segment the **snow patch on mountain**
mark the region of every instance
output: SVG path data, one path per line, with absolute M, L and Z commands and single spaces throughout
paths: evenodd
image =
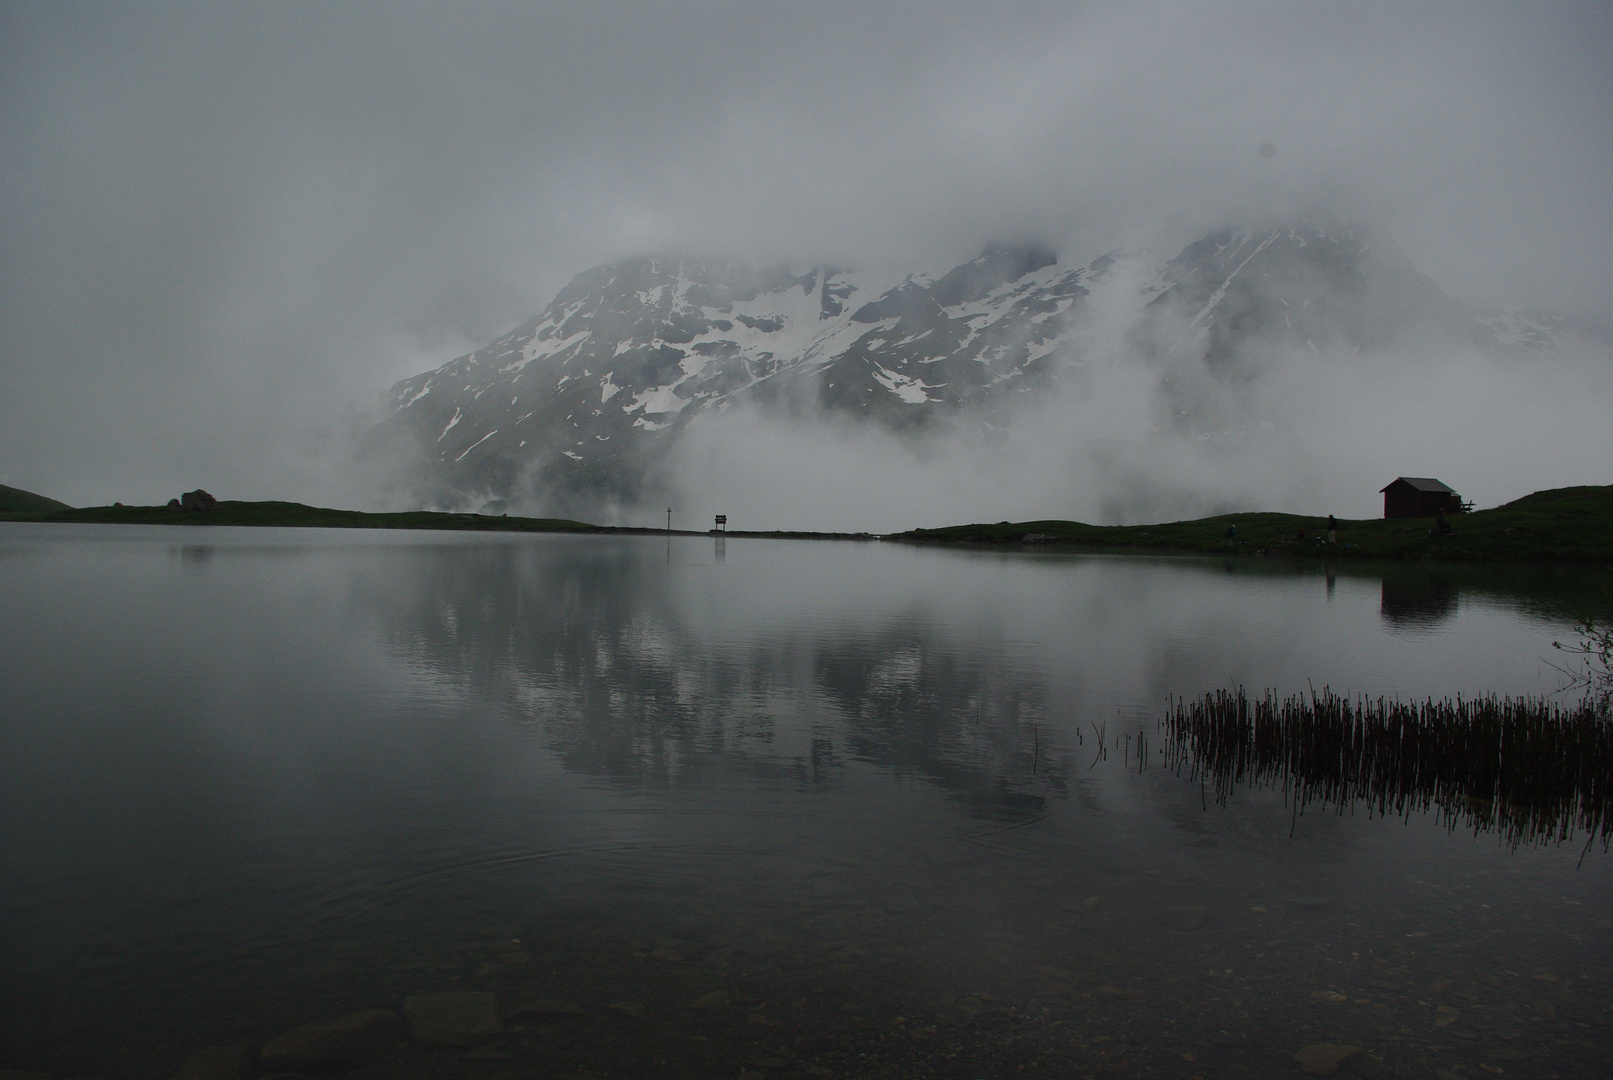
M 1567 332 L 1538 314 L 1470 311 L 1443 294 L 1393 247 L 1346 226 L 1289 225 L 1213 233 L 1168 259 L 1147 250 L 1112 251 L 1083 266 L 1066 266 L 1037 245 L 995 245 L 943 275 L 896 277 L 809 266 L 752 267 L 738 262 L 654 257 L 631 259 L 581 273 L 535 318 L 484 347 L 392 387 L 387 429 L 414 433 L 431 447 L 434 472 L 422 482 L 438 503 L 483 496 L 558 501 L 598 491 L 622 503 L 649 489 L 679 433 L 702 416 L 750 409 L 762 415 L 831 416 L 914 436 L 960 423 L 1004 439 L 1027 402 L 1049 402 L 1095 372 L 1094 364 L 1139 366 L 1163 388 L 1171 419 L 1218 438 L 1233 414 L 1205 403 L 1235 400 L 1238 381 L 1258 378 L 1263 366 L 1369 353 L 1414 327 L 1435 327 L 1450 339 L 1524 353 L 1554 348 Z
M 920 380 L 894 372 L 876 365 L 873 378 L 902 401 L 912 404 L 918 404 L 934 400 L 927 392 L 929 388 Z

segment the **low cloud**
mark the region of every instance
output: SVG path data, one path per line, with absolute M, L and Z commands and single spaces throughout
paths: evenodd
M 1484 508 L 1545 488 L 1609 482 L 1606 463 L 1613 459 L 1613 368 L 1604 354 L 1576 349 L 1508 358 L 1467 347 L 1423 342 L 1428 351 L 1389 350 L 1378 354 L 1306 353 L 1288 356 L 1235 387 L 1202 370 L 1193 394 L 1214 404 L 1215 425 L 1176 423 L 1159 368 L 1117 344 L 1068 375 L 1060 392 L 1019 412 L 1007 433 L 958 422 L 917 439 L 828 417 L 783 418 L 747 408 L 702 418 L 689 427 L 672 460 L 679 517 L 689 528 L 709 528 L 712 514 L 727 513 L 733 528 L 885 532 L 971 522 L 1057 518 L 1111 525 L 1177 520 L 1225 512 L 1266 510 L 1368 519 L 1382 514 L 1380 488 L 1399 475 L 1435 475 Z
M 0 28 L 0 481 L 77 502 L 158 501 L 199 484 L 228 497 L 373 500 L 383 496 L 327 449 L 356 407 L 400 377 L 437 366 L 531 317 L 578 270 L 635 252 L 669 250 L 910 270 L 949 268 L 998 235 L 1041 236 L 1080 263 L 1141 233 L 1179 245 L 1216 226 L 1318 208 L 1379 223 L 1444 287 L 1465 298 L 1599 311 L 1613 276 L 1613 16 L 1603 7 L 1350 4 L 939 5 L 907 4 L 154 4 L 111 7 L 52 2 L 7 5 Z

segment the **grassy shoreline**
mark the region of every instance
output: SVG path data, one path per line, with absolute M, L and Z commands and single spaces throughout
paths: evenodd
M 1324 544 L 1326 518 L 1278 513 L 1235 513 L 1187 521 L 1131 526 L 1100 526 L 1065 520 L 963 525 L 882 535 L 838 532 L 732 530 L 723 535 L 739 538 L 864 540 L 1040 550 L 1310 557 L 1373 560 L 1427 560 L 1457 562 L 1557 562 L 1613 565 L 1613 486 L 1587 486 L 1541 491 L 1498 507 L 1451 517 L 1455 536 L 1430 537 L 1431 519 L 1339 520 L 1338 543 Z M 174 511 L 161 506 L 122 506 L 71 508 L 35 495 L 36 504 L 0 506 L 0 520 L 68 524 L 288 527 L 590 534 L 712 536 L 710 531 L 598 525 L 574 520 L 420 511 L 380 513 L 324 508 L 284 501 L 223 501 L 212 511 Z M 1230 543 L 1225 535 L 1230 527 L 1236 530 Z
M 136 525 L 284 527 L 540 533 L 711 536 L 711 532 L 644 527 L 604 526 L 574 520 L 424 511 L 377 513 L 316 507 L 293 502 L 273 501 L 221 501 L 216 509 L 207 511 L 170 510 L 162 506 L 117 506 L 0 513 L 0 521 L 64 524 L 113 524 Z M 732 530 L 724 534 L 731 537 L 790 539 L 876 539 L 868 533 L 835 533 Z
M 1538 492 L 1499 507 L 1451 516 L 1455 536 L 1430 537 L 1433 519 L 1393 519 L 1339 520 L 1337 544 L 1325 544 L 1326 517 L 1273 513 L 1235 513 L 1188 521 L 1132 526 L 1097 526 L 1062 520 L 967 525 L 915 530 L 888 536 L 888 540 L 910 543 L 1135 552 L 1187 552 L 1222 555 L 1311 557 L 1393 560 L 1419 559 L 1466 562 L 1564 562 L 1613 564 L 1613 486 L 1583 486 Z M 1237 530 L 1230 543 L 1226 535 L 1229 528 Z

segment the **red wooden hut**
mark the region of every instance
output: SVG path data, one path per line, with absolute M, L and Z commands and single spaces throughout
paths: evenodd
M 1384 518 L 1417 518 L 1432 517 L 1442 510 L 1449 514 L 1462 512 L 1461 497 L 1448 486 L 1434 478 L 1399 477 L 1384 488 Z

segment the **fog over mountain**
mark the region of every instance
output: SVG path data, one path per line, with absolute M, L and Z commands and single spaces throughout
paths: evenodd
M 1017 518 L 1056 514 L 1115 522 L 1203 513 L 1273 501 L 1310 510 L 1330 500 L 1359 505 L 1377 490 L 1359 477 L 1394 476 L 1396 454 L 1473 471 L 1485 440 L 1507 449 L 1481 468 L 1525 483 L 1533 463 L 1512 460 L 1514 440 L 1491 438 L 1508 418 L 1448 408 L 1451 392 L 1418 384 L 1431 378 L 1531 381 L 1573 366 L 1610 345 L 1560 319 L 1462 304 L 1448 296 L 1389 240 L 1359 225 L 1297 223 L 1211 233 L 1166 261 L 1143 252 L 1112 252 L 1073 269 L 1038 244 L 996 244 L 936 279 L 913 274 L 897 283 L 830 267 L 769 267 L 669 256 L 631 258 L 578 275 L 541 314 L 483 348 L 392 387 L 384 418 L 366 435 L 363 456 L 386 463 L 383 484 L 431 506 L 632 521 L 668 504 L 701 525 L 713 511 L 794 527 L 889 527 L 894 510 L 923 525 L 990 508 Z M 1314 434 L 1331 428 L 1307 397 L 1319 397 L 1323 410 L 1362 400 L 1382 414 L 1417 413 L 1369 445 L 1335 428 L 1321 453 L 1307 452 L 1292 419 Z
M 1378 487 L 1398 473 L 1437 475 L 1483 505 L 1563 483 L 1609 483 L 1613 387 L 1606 302 L 1613 277 L 1613 17 L 1604 5 L 668 5 L 162 4 L 120 7 L 8 3 L 0 19 L 0 482 L 77 503 L 163 501 L 183 490 L 363 507 L 485 505 L 652 523 L 672 499 L 684 524 L 874 529 L 1039 516 L 1131 521 L 1245 507 L 1371 515 Z

